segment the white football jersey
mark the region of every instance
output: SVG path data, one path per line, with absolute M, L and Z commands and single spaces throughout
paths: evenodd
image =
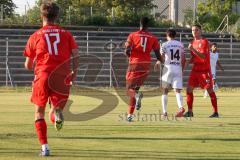
M 210 54 L 210 60 L 211 70 L 212 74 L 216 74 L 216 66 L 218 59 L 219 56 L 218 52 L 212 53 L 211 51 Z
M 169 73 L 170 72 L 177 72 L 182 73 L 182 58 L 185 53 L 184 46 L 180 41 L 175 40 L 171 40 L 162 44 L 162 46 L 160 52 L 161 54 L 165 54 L 165 58 L 164 67 L 166 67 Z

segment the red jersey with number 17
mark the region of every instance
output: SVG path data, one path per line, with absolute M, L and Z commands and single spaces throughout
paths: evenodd
M 31 35 L 28 41 L 24 52 L 24 56 L 34 59 L 36 64 L 34 70 L 35 75 L 36 75 L 41 72 L 48 72 L 50 73 L 59 66 L 63 64 L 64 64 L 64 67 L 60 66 L 62 67 L 60 75 L 61 74 L 69 74 L 70 72 L 70 61 L 66 63 L 65 62 L 71 58 L 72 49 L 77 49 L 78 47 L 73 37 L 70 32 L 69 32 L 57 25 L 46 25 Z
M 131 52 L 130 56 L 129 61 L 130 64 L 137 63 L 141 63 L 145 62 L 149 63 L 151 60 L 151 56 L 150 54 L 152 50 L 159 50 L 160 48 L 160 46 L 156 37 L 152 34 L 146 31 L 140 30 L 141 31 L 134 32 L 129 35 L 127 40 L 126 47 L 130 46 L 131 48 Z
M 205 58 L 201 58 L 197 55 L 192 52 L 191 51 L 192 58 L 193 66 L 192 70 L 198 72 L 209 72 L 210 70 L 210 58 L 209 43 L 207 39 L 205 38 L 204 38 L 197 40 L 193 40 L 192 42 L 193 48 L 194 48 L 199 52 L 204 54 L 205 56 Z

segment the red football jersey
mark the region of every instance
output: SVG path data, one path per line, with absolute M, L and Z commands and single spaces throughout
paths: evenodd
M 199 40 L 193 40 L 192 42 L 193 48 L 194 48 L 199 52 L 205 54 L 205 58 L 203 59 L 201 58 L 197 55 L 192 52 L 191 53 L 192 57 L 193 69 L 191 70 L 196 71 L 210 71 L 210 58 L 209 43 L 207 39 L 205 38 L 203 38 Z
M 130 46 L 131 48 L 131 52 L 129 60 L 130 65 L 131 64 L 135 63 L 150 62 L 151 60 L 151 56 L 150 54 L 152 50 L 159 50 L 160 48 L 160 46 L 156 37 L 152 34 L 148 32 L 140 30 L 141 31 L 134 32 L 129 35 L 127 40 L 126 47 Z
M 51 72 L 59 66 L 71 58 L 72 50 L 73 49 L 77 49 L 78 47 L 73 37 L 70 32 L 69 32 L 57 25 L 47 25 L 38 30 L 33 34 L 30 37 L 28 41 L 24 52 L 24 56 L 28 57 L 35 60 L 35 66 L 34 71 L 35 75 L 39 73 L 40 72 Z M 66 63 L 65 63 L 61 70 L 61 74 L 69 74 L 70 70 L 70 61 Z

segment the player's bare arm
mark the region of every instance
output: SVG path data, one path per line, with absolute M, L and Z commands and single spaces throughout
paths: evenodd
M 220 71 L 224 71 L 224 69 L 221 64 L 219 60 L 218 59 L 217 64 L 218 68 L 222 70 Z
M 73 69 L 72 80 L 73 82 L 76 78 L 79 66 L 80 61 L 79 58 L 79 50 L 77 49 L 72 49 L 73 64 Z
M 184 71 L 186 63 L 186 59 L 185 54 L 182 54 L 182 62 L 181 60 L 182 68 L 182 73 Z
M 155 71 L 159 69 L 162 62 L 163 63 L 164 62 L 163 57 L 162 59 L 163 55 L 162 57 L 159 50 L 154 50 L 156 58 L 157 58 L 157 62 L 155 63 L 154 70 Z
M 28 57 L 27 56 L 24 64 L 24 65 L 26 69 L 32 71 L 34 67 L 32 66 L 34 66 L 34 62 L 33 59 L 32 59 Z
M 192 44 L 189 44 L 188 49 L 194 53 L 196 55 L 203 59 L 205 58 L 205 54 L 202 53 L 198 51 L 194 48 Z
M 126 51 L 124 51 L 126 56 L 130 57 L 131 51 L 131 47 L 129 46 L 127 46 L 125 50 Z

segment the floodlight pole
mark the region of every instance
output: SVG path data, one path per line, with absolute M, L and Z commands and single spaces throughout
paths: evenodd
M 69 25 L 71 25 L 71 6 L 69 6 L 68 17 L 69 21 Z
M 170 18 L 172 21 L 172 23 L 173 21 L 176 26 L 178 23 L 178 10 L 179 6 L 178 8 L 179 3 L 178 5 L 178 0 L 171 0 L 170 3 Z
M 92 18 L 93 14 L 93 7 L 91 5 L 90 10 L 90 15 Z
M 196 20 L 196 0 L 194 0 L 194 4 L 193 8 L 194 6 L 193 11 L 193 18 L 194 22 L 193 20 L 194 24 Z
M 3 4 L 1 4 L 1 15 L 0 19 L 1 21 L 1 25 L 3 22 L 3 13 L 4 15 L 3 8 Z
M 112 14 L 111 12 L 112 20 L 112 24 L 116 23 L 115 22 L 114 18 L 115 20 L 114 15 L 114 8 L 112 6 Z
M 6 39 L 6 53 L 5 62 L 6 76 L 6 82 L 5 80 L 6 86 L 8 86 L 8 50 L 9 52 L 8 48 L 8 44 L 9 46 L 8 41 L 8 36 Z
M 231 34 L 230 39 L 230 56 L 232 60 L 233 52 L 233 43 L 232 45 L 233 41 L 233 36 Z
M 156 21 L 156 8 L 154 6 L 153 11 L 153 16 Z
M 109 86 L 111 89 L 112 85 L 112 58 L 113 50 L 112 52 L 113 48 L 112 39 L 110 41 L 110 55 L 109 68 L 110 66 L 109 71 Z
M 86 45 L 87 49 L 87 56 L 89 53 L 89 33 L 87 31 L 87 47 Z
M 25 13 L 24 18 L 24 26 L 27 20 L 27 6 L 25 4 L 24 9 Z
M 159 82 L 160 84 L 159 85 L 161 89 L 162 87 L 162 74 L 163 64 L 161 63 L 159 70 L 159 76 L 160 74 L 159 78 Z M 159 43 L 162 48 L 162 40 L 160 40 Z

